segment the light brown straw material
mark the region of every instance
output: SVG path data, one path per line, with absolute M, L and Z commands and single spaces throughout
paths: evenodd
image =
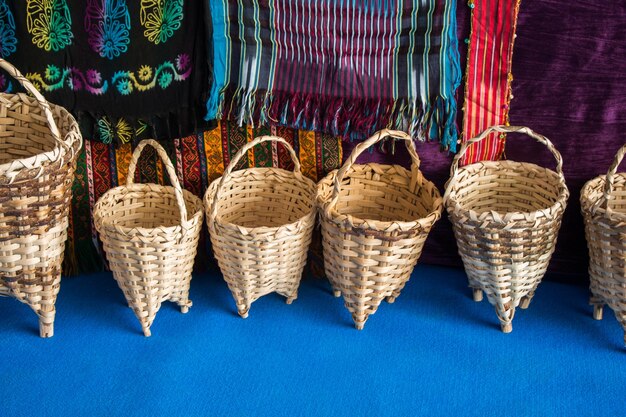
M 105 193 L 98 201 L 94 209 L 94 222 L 103 244 L 109 265 L 118 284 L 141 324 L 145 336 L 151 336 L 150 327 L 163 301 L 176 302 L 181 308 L 181 313 L 186 313 L 192 304 L 189 298 L 190 281 L 203 218 L 203 209 L 201 200 L 190 192 L 182 189 L 170 160 L 164 149 L 155 140 L 143 140 L 133 153 L 128 172 L 126 185 L 113 188 Z M 137 162 L 145 146 L 153 146 L 164 164 L 173 187 L 154 184 L 135 184 L 134 179 Z
M 76 156 L 82 144 L 82 138 L 76 121 L 63 107 L 49 104 L 33 85 L 10 64 L 0 58 L 0 67 L 5 70 L 33 95 L 34 99 L 24 94 L 0 94 L 0 296 L 10 296 L 26 304 L 39 316 L 40 337 L 52 337 L 54 332 L 55 304 L 60 287 L 61 269 L 67 236 L 68 218 Z
M 247 318 L 252 303 L 262 296 L 274 291 L 286 297 L 288 305 L 296 298 L 312 235 L 316 215 L 314 201 L 316 187 L 314 182 L 302 175 L 299 161 L 292 147 L 282 137 L 264 136 L 255 139 L 241 148 L 230 162 L 223 175 L 211 184 L 205 195 L 205 205 L 207 212 L 207 221 L 214 253 L 224 277 L 233 295 L 240 317 Z M 276 168 L 250 168 L 233 172 L 241 158 L 254 147 L 266 141 L 274 141 L 282 144 L 288 151 L 294 163 L 294 172 Z
M 558 233 L 569 193 L 563 177 L 561 156 L 548 139 L 525 127 L 503 126 L 492 126 L 476 137 L 465 142 L 453 162 L 444 200 L 452 224 L 461 257 L 476 301 L 482 301 L 482 290 L 486 293 L 489 301 L 495 308 L 503 332 L 510 333 L 516 306 L 527 308 L 537 287 L 545 273 L 556 243 Z M 556 172 L 533 164 L 510 161 L 485 161 L 459 168 L 459 162 L 470 145 L 480 141 L 493 132 L 509 133 L 518 132 L 528 135 L 547 147 L 557 161 Z
M 401 131 L 382 130 L 357 146 L 341 168 L 330 173 L 319 183 L 317 201 L 321 217 L 325 271 L 337 297 L 342 294 L 347 308 L 351 314 L 357 329 L 362 329 L 369 315 L 375 313 L 382 300 L 386 297 L 389 303 L 394 302 L 407 282 L 421 254 L 424 243 L 433 224 L 440 218 L 442 210 L 441 195 L 433 183 L 425 179 L 419 169 L 420 163 L 413 141 L 409 135 Z M 411 171 L 397 165 L 382 165 L 377 163 L 355 164 L 359 155 L 378 142 L 387 138 L 403 140 L 412 160 Z
M 626 344 L 626 194 L 626 173 L 615 174 L 626 153 L 626 145 L 623 145 L 619 150 L 606 176 L 599 176 L 587 182 L 581 191 L 580 203 L 585 225 L 586 236 L 590 259 L 589 267 L 591 298 L 590 302 L 594 307 L 594 318 L 602 320 L 603 305 L 607 304 L 613 311 L 624 330 L 624 343 Z

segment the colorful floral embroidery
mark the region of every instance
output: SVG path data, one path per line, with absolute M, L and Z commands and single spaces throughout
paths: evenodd
M 111 84 L 115 85 L 118 91 L 123 95 L 127 95 L 135 90 L 141 92 L 150 90 L 156 87 L 157 83 L 160 88 L 165 89 L 169 87 L 173 81 L 183 81 L 187 79 L 191 73 L 192 69 L 190 57 L 186 54 L 179 54 L 175 61 L 176 66 L 170 61 L 166 61 L 154 70 L 148 66 L 142 66 L 136 73 L 132 72 L 120 71 L 116 72 L 111 80 Z
M 125 0 L 88 0 L 85 17 L 85 29 L 88 34 L 88 42 L 92 49 L 102 57 L 113 59 L 119 56 L 127 51 L 130 40 L 129 36 L 130 24 L 130 15 Z
M 140 80 L 145 82 L 151 79 L 152 75 L 152 68 L 146 65 L 144 65 L 139 69 L 138 76 Z
M 162 89 L 166 89 L 171 83 L 173 78 L 171 73 L 167 72 L 163 72 L 159 77 L 158 82 L 160 86 Z
M 43 76 L 38 73 L 29 73 L 25 76 L 39 88 L 48 92 L 57 90 L 66 86 L 75 91 L 86 91 L 92 94 L 99 95 L 106 93 L 110 84 L 123 96 L 129 95 L 135 91 L 143 92 L 153 89 L 158 85 L 161 89 L 166 89 L 175 81 L 185 81 L 192 72 L 191 60 L 188 54 L 179 54 L 175 60 L 176 65 L 170 61 L 166 61 L 155 69 L 146 65 L 141 66 L 137 72 L 125 71 L 119 71 L 114 74 L 110 81 L 103 80 L 101 73 L 91 68 L 85 72 L 73 67 L 62 69 L 54 65 L 48 65 Z
M 60 51 L 72 43 L 73 35 L 71 28 L 71 20 L 70 11 L 65 0 L 28 0 L 27 7 L 27 30 L 32 36 L 32 42 L 38 47 L 47 51 Z
M 71 90 L 78 91 L 84 90 L 92 94 L 99 95 L 104 94 L 108 88 L 107 80 L 103 82 L 101 74 L 97 71 L 92 69 L 87 70 L 85 74 L 80 70 L 76 68 L 71 68 L 61 69 L 53 65 L 48 65 L 43 77 L 38 73 L 29 73 L 25 76 L 38 88 L 48 92 L 60 89 L 67 85 Z
M 15 34 L 16 27 L 13 15 L 8 5 L 5 0 L 0 0 L 0 57 L 5 58 L 17 50 L 16 48 L 18 41 Z
M 130 80 L 128 79 L 122 79 L 116 83 L 116 86 L 119 92 L 123 95 L 129 95 L 133 90 L 133 86 Z
M 183 0 L 142 0 L 141 4 L 140 23 L 145 27 L 144 35 L 151 42 L 157 44 L 164 43 L 181 27 L 181 23 L 183 19 Z
M 142 134 L 147 129 L 148 125 L 144 121 L 140 120 L 137 121 L 138 126 L 134 129 L 129 122 L 123 118 L 119 118 L 116 123 L 114 122 L 106 116 L 99 119 L 97 123 L 98 129 L 98 133 L 102 142 L 108 144 L 118 141 L 122 143 L 129 143 L 133 138 Z

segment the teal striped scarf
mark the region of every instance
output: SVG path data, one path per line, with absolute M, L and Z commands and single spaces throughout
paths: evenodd
M 212 16 L 214 57 L 213 86 L 207 103 L 208 119 L 225 118 L 243 124 L 279 124 L 301 129 L 322 131 L 349 138 L 363 138 L 377 130 L 387 127 L 408 131 L 418 140 L 440 140 L 445 148 L 454 150 L 457 141 L 455 93 L 461 78 L 456 31 L 456 0 L 208 0 Z

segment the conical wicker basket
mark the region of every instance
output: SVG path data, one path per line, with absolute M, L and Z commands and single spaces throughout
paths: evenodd
M 613 311 L 624 330 L 624 341 L 626 345 L 626 241 L 624 237 L 626 233 L 626 173 L 615 174 L 626 153 L 626 144 L 619 150 L 607 174 L 595 178 L 587 182 L 581 191 L 580 202 L 585 224 L 585 230 L 590 259 L 589 267 L 591 298 L 590 302 L 594 307 L 594 319 L 602 320 L 603 307 L 606 303 Z
M 110 189 L 97 202 L 94 209 L 94 221 L 105 251 L 109 265 L 118 284 L 141 324 L 145 336 L 151 336 L 150 328 L 163 301 L 176 302 L 181 308 L 181 313 L 186 313 L 192 304 L 189 298 L 190 281 L 203 219 L 203 208 L 201 200 L 191 193 L 182 189 L 170 160 L 164 149 L 155 140 L 143 140 L 133 153 L 128 172 L 126 185 Z M 154 147 L 164 164 L 173 187 L 154 184 L 135 184 L 134 179 L 137 162 L 145 146 Z
M 229 164 L 222 177 L 215 180 L 209 187 L 204 197 L 209 232 L 215 257 L 234 298 L 240 317 L 247 318 L 252 303 L 262 296 L 274 291 L 286 297 L 288 305 L 295 300 L 305 264 L 315 222 L 315 183 L 301 174 L 299 161 L 292 147 L 282 137 L 264 136 L 255 139 L 242 147 Z M 275 168 L 250 168 L 233 172 L 239 161 L 250 149 L 266 141 L 274 141 L 282 144 L 288 151 L 295 165 L 293 172 Z
M 492 126 L 476 137 L 464 143 L 452 164 L 451 177 L 447 184 L 444 200 L 453 228 L 461 257 L 476 301 L 482 301 L 482 290 L 486 293 L 489 301 L 495 308 L 503 332 L 510 333 L 516 307 L 527 308 L 537 287 L 545 273 L 554 250 L 561 221 L 569 194 L 562 171 L 562 157 L 549 140 L 526 127 Z M 478 142 L 493 132 L 510 133 L 517 132 L 524 133 L 547 147 L 557 161 L 556 172 L 533 164 L 510 161 L 485 161 L 459 168 L 459 162 L 471 144 Z
M 34 98 L 21 94 L 0 94 L 0 296 L 12 297 L 28 305 L 39 316 L 40 337 L 52 337 L 54 332 L 55 304 L 60 285 L 62 264 L 69 222 L 68 218 L 76 157 L 82 145 L 82 138 L 76 121 L 63 107 L 49 104 L 30 82 L 21 75 L 19 71 L 6 61 L 0 59 L 0 67 L 17 79 Z
M 420 163 L 413 141 L 408 134 L 398 131 L 382 130 L 357 146 L 341 168 L 332 172 L 319 183 L 317 201 L 321 217 L 325 271 L 337 297 L 343 295 L 346 307 L 350 311 L 357 329 L 362 329 L 370 314 L 375 313 L 382 300 L 386 297 L 388 302 L 394 302 L 407 282 L 421 254 L 424 243 L 434 223 L 440 218 L 442 210 L 441 195 L 433 183 L 425 179 L 419 169 Z M 355 164 L 357 158 L 369 147 L 386 138 L 403 140 L 412 160 L 411 171 L 397 165 L 383 165 L 375 163 Z

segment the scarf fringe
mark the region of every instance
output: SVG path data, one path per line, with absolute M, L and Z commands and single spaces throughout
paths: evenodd
M 393 100 L 353 99 L 330 97 L 323 97 L 313 94 L 274 93 L 239 89 L 230 94 L 219 93 L 222 99 L 226 94 L 231 99 L 218 105 L 210 100 L 211 104 L 216 111 L 215 117 L 233 120 L 240 126 L 247 125 L 254 127 L 260 125 L 281 125 L 302 130 L 321 131 L 351 141 L 363 140 L 379 130 L 386 128 L 406 131 L 415 139 L 421 141 L 439 141 L 445 150 L 455 151 L 458 135 L 456 124 L 456 104 L 454 99 L 449 99 L 439 96 L 434 99 L 431 105 L 408 99 Z

